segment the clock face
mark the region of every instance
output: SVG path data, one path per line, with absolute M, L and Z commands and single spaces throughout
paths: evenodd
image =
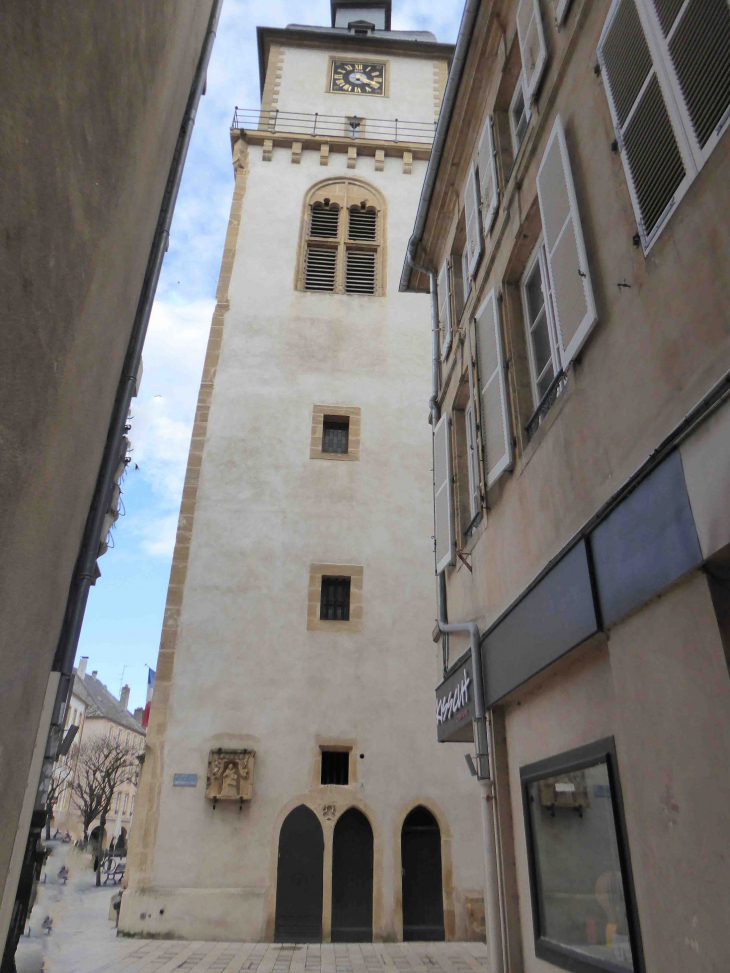
M 366 62 L 333 60 L 330 87 L 330 92 L 340 92 L 352 94 L 384 95 L 385 64 L 378 62 Z

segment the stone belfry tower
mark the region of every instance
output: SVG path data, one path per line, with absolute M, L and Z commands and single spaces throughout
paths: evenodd
M 430 383 L 429 298 L 398 292 L 398 279 L 424 176 L 452 49 L 425 32 L 391 31 L 391 0 L 332 0 L 332 25 L 258 29 L 263 104 L 259 110 L 237 110 L 232 133 L 235 186 L 180 515 L 149 727 L 120 922 L 124 933 L 197 939 L 300 942 L 480 938 L 484 932 L 479 803 L 457 744 L 436 744 L 433 553 L 428 543 L 432 521 L 430 430 L 426 422 Z

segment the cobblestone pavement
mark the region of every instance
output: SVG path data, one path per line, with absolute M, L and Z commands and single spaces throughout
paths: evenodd
M 17 956 L 19 973 L 488 973 L 486 947 L 479 943 L 324 944 L 311 945 L 127 939 L 117 937 L 113 921 L 108 918 L 111 897 L 117 889 L 109 886 L 96 889 L 88 857 L 75 849 L 54 842 L 52 855 L 48 862 L 46 882 L 39 886 L 38 898 L 29 923 L 31 935 L 22 938 Z M 59 885 L 56 876 L 63 861 L 69 866 L 70 875 L 67 886 Z M 41 923 L 46 915 L 54 918 L 51 936 L 42 935 Z
M 259 943 L 148 941 L 117 940 L 120 955 L 99 966 L 81 968 L 76 973 L 241 973 L 246 970 L 255 973 L 487 973 L 486 947 L 478 943 L 429 943 L 286 945 Z

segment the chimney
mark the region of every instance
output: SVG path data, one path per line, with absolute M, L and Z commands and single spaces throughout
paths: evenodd
M 144 707 L 136 707 L 133 714 L 135 720 L 141 725 L 144 714 Z
M 77 667 L 77 676 L 83 680 L 86 674 L 86 670 L 88 662 L 88 656 L 81 657 L 81 659 Z
M 130 694 L 130 688 L 128 685 L 124 685 L 121 691 L 120 698 L 120 703 L 122 707 L 126 710 L 128 707 L 129 698 Z
M 97 678 L 98 670 L 93 670 L 91 676 L 94 680 L 95 679 Z

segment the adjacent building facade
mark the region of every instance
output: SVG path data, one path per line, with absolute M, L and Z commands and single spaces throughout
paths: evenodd
M 390 2 L 333 3 L 331 27 L 260 28 L 262 109 L 237 111 L 232 134 L 235 182 L 232 208 L 181 509 L 120 925 L 126 934 L 229 940 L 296 942 L 483 938 L 483 865 L 476 851 L 480 826 L 478 794 L 463 760 L 436 744 L 430 689 L 440 669 L 434 662 L 429 490 L 430 436 L 422 420 L 429 387 L 430 355 L 422 337 L 428 299 L 398 293 L 398 275 L 422 184 L 452 49 L 429 34 L 390 31 Z
M 180 4 L 173 0 L 132 0 L 122 6 L 79 3 L 63 7 L 10 0 L 0 10 L 2 108 L 0 288 L 5 303 L 0 360 L 0 492 L 4 498 L 0 512 L 0 632 L 4 669 L 0 692 L 0 948 L 13 927 L 3 967 L 9 970 L 30 894 L 37 836 L 45 820 L 43 793 L 37 796 L 41 768 L 52 766 L 70 684 L 78 632 L 98 550 L 117 511 L 113 481 L 124 451 L 123 433 L 139 350 L 133 346 L 156 284 L 174 195 L 170 177 L 184 161 L 182 130 L 188 104 L 197 103 L 206 70 L 200 55 L 211 46 L 211 15 L 220 8 L 219 0 Z M 50 726 L 57 732 L 47 748 Z
M 497 812 L 498 899 L 504 933 L 493 971 L 624 970 L 693 973 L 727 968 L 730 723 L 730 505 L 730 321 L 729 226 L 730 8 L 726 0 L 501 0 L 467 3 L 444 111 L 409 252 L 424 271 L 405 263 L 400 287 L 423 292 L 436 277 L 439 373 L 434 434 L 436 557 L 445 585 L 449 622 L 477 622 Z M 438 695 L 448 701 L 470 660 L 467 640 L 451 635 L 449 676 Z M 453 717 L 448 729 L 457 733 L 474 711 Z
M 84 834 L 83 820 L 73 790 L 73 784 L 77 771 L 78 754 L 76 748 L 97 737 L 105 737 L 130 750 L 130 760 L 134 763 L 134 754 L 142 754 L 144 750 L 145 731 L 140 722 L 143 710 L 137 709 L 133 715 L 127 708 L 130 690 L 128 686 L 124 686 L 118 700 L 98 678 L 95 671 L 90 674 L 86 672 L 87 660 L 84 656 L 75 672 L 73 687 L 67 711 L 66 732 L 72 726 L 78 727 L 73 747 L 67 756 L 60 758 L 57 774 L 62 772 L 64 781 L 53 814 L 53 827 L 62 833 L 68 832 L 74 840 L 81 839 Z M 107 847 L 112 838 L 123 846 L 127 844 L 135 807 L 137 784 L 133 778 L 121 784 L 115 792 L 102 839 L 103 846 Z M 99 820 L 91 823 L 87 833 L 92 834 Z

